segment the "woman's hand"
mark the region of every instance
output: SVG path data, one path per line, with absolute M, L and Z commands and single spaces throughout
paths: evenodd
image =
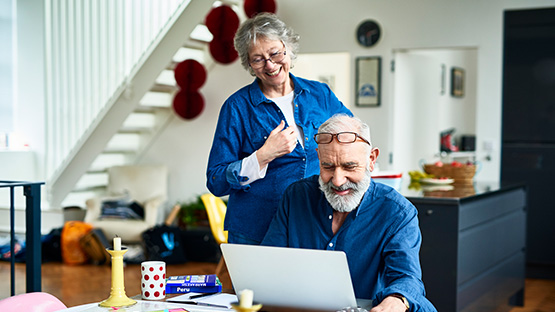
M 285 125 L 285 121 L 282 120 L 278 126 L 271 131 L 263 146 L 258 150 L 256 154 L 260 167 L 261 168 L 265 166 L 273 160 L 289 153 L 293 151 L 297 143 L 297 132 L 291 127 L 284 129 Z

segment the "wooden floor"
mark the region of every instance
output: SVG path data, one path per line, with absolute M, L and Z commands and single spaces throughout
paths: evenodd
M 83 265 L 72 266 L 59 263 L 47 263 L 42 265 L 42 291 L 52 294 L 60 299 L 69 307 L 82 304 L 101 301 L 109 297 L 111 285 L 111 266 Z M 526 279 L 525 306 L 512 309 L 510 312 L 555 312 L 555 280 L 539 279 Z M 189 262 L 181 265 L 167 265 L 167 275 L 209 274 L 214 273 L 217 265 L 216 263 Z M 140 293 L 140 265 L 126 265 L 124 270 L 126 295 L 132 296 Z M 0 261 L 0 300 L 10 296 L 10 266 L 9 262 Z M 25 293 L 25 265 L 16 263 L 16 294 Z M 227 272 L 220 275 L 224 288 L 231 288 L 231 283 Z

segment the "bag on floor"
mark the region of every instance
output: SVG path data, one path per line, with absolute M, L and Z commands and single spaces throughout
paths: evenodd
M 64 225 L 62 232 L 61 239 L 62 259 L 65 264 L 82 264 L 87 262 L 89 258 L 87 253 L 83 249 L 80 244 L 80 239 L 92 230 L 93 226 L 91 224 L 80 221 L 67 221 Z
M 92 263 L 101 265 L 110 263 L 111 258 L 110 254 L 105 249 L 111 247 L 102 229 L 98 228 L 94 228 L 80 239 L 80 244 L 83 249 L 88 255 L 91 259 Z
M 142 235 L 148 260 L 156 260 L 163 261 L 169 264 L 184 263 L 187 261 L 183 247 L 181 236 L 181 228 L 164 225 L 159 225 L 144 231 Z
M 61 241 L 61 234 L 64 227 L 58 227 L 60 228 L 55 228 L 51 230 L 48 234 L 43 237 L 41 246 L 42 250 L 42 262 L 44 263 L 53 261 L 54 262 L 62 262 Z

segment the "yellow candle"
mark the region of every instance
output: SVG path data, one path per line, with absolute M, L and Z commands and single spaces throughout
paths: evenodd
M 116 251 L 120 251 L 121 249 L 121 238 L 116 236 L 115 238 L 114 236 L 113 243 L 113 249 Z
M 252 307 L 253 299 L 253 291 L 249 289 L 244 289 L 240 294 L 240 298 L 239 303 L 240 307 L 246 308 L 250 308 Z

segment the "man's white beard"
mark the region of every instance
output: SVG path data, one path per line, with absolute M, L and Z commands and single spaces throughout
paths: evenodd
M 320 189 L 324 194 L 331 207 L 338 212 L 349 212 L 357 208 L 361 201 L 370 184 L 371 171 L 367 169 L 364 177 L 359 183 L 355 183 L 348 181 L 339 187 L 334 186 L 331 179 L 325 184 L 320 176 L 319 181 Z M 334 192 L 333 189 L 340 191 L 350 189 L 350 192 L 346 195 L 339 195 Z

